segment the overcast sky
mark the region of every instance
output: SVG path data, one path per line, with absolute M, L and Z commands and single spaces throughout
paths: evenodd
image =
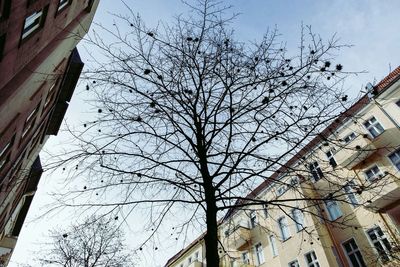
M 234 5 L 232 11 L 241 14 L 233 24 L 237 37 L 244 41 L 251 41 L 261 37 L 264 32 L 269 28 L 277 27 L 282 35 L 281 40 L 286 41 L 289 48 L 298 46 L 299 41 L 301 24 L 311 25 L 314 31 L 326 39 L 335 34 L 342 42 L 354 46 L 340 52 L 338 59 L 346 71 L 367 71 L 365 73 L 349 78 L 345 85 L 349 90 L 349 94 L 354 96 L 369 82 L 379 81 L 400 64 L 400 56 L 399 49 L 400 43 L 399 24 L 400 0 L 366 0 L 362 1 L 338 0 L 333 1 L 289 0 L 270 1 L 264 0 L 230 0 L 223 3 Z M 73 219 L 58 219 L 32 220 L 44 210 L 43 205 L 49 201 L 48 193 L 53 192 L 55 187 L 59 186 L 63 180 L 62 173 L 49 177 L 46 173 L 42 178 L 27 219 L 28 223 L 24 226 L 12 259 L 11 267 L 16 267 L 18 263 L 31 263 L 35 254 L 31 251 L 40 251 L 40 242 L 44 242 L 44 236 L 50 227 L 61 227 Z M 149 26 L 156 25 L 159 19 L 170 21 L 173 15 L 183 13 L 186 9 L 179 0 L 125 0 L 132 8 L 136 12 L 140 13 Z M 96 16 L 95 21 L 104 25 L 112 25 L 113 17 L 108 13 L 125 13 L 123 6 L 118 0 L 101 0 Z M 78 124 L 82 113 L 87 111 L 82 101 L 85 97 L 84 89 L 78 87 L 66 116 L 67 121 Z M 159 250 L 153 255 L 154 261 L 148 259 L 138 266 L 163 266 L 168 258 L 180 250 L 182 245 L 177 245 Z M 127 237 L 134 247 L 134 224 L 127 231 Z M 51 140 L 48 144 L 47 150 L 64 139 L 62 135 Z M 85 50 L 80 49 L 83 61 L 87 58 Z

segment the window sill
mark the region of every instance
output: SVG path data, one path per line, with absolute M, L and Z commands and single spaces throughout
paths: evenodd
M 287 238 L 283 240 L 282 238 L 282 243 L 283 243 L 291 239 L 293 237 L 291 236 Z

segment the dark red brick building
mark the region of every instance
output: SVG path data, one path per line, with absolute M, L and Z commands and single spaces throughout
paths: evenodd
M 7 263 L 14 247 L 40 178 L 42 171 L 39 153 L 45 142 L 50 135 L 56 135 L 63 119 L 83 66 L 76 45 L 89 28 L 99 0 L 0 0 L 0 266 Z

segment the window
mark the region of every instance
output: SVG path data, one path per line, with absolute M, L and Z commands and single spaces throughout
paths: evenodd
M 11 4 L 11 0 L 0 0 L 0 20 L 7 19 L 9 17 Z
M 243 252 L 242 255 L 242 260 L 244 264 L 250 264 L 249 256 L 248 252 Z
M 250 212 L 250 227 L 252 228 L 256 227 L 256 226 L 258 222 L 256 213 L 254 210 Z
M 281 196 L 282 195 L 287 191 L 287 186 L 285 185 L 283 185 L 277 188 L 277 196 Z
M 305 257 L 307 264 L 308 267 L 318 267 L 320 266 L 316 255 L 314 251 L 312 251 L 310 252 L 305 254 Z
M 45 101 L 44 108 L 48 108 L 47 107 L 53 99 L 55 95 L 56 89 L 55 91 L 56 84 L 59 82 L 57 81 L 49 88 Z
M 44 23 L 47 11 L 47 7 L 43 9 L 35 12 L 25 19 L 24 25 L 22 33 L 22 39 L 24 39 L 29 36 L 34 32 L 42 27 Z
M 287 217 L 282 217 L 278 219 L 278 224 L 281 234 L 282 240 L 286 240 L 290 237 L 290 233 L 286 218 Z
M 367 231 L 367 233 L 370 239 L 373 244 L 379 255 L 384 261 L 388 261 L 389 259 L 389 255 L 392 248 L 389 241 L 388 240 L 379 226 L 376 227 L 371 229 Z
M 332 150 L 330 150 L 326 152 L 326 155 L 328 159 L 330 165 L 334 168 L 337 166 L 337 163 L 334 158 Z
M 71 2 L 71 0 L 59 0 L 58 7 L 57 11 L 59 12 L 61 10 L 65 7 L 69 5 Z
M 268 218 L 268 205 L 267 204 L 263 204 L 263 209 L 265 218 Z
M 1 36 L 0 34 L 0 61 L 2 60 L 4 52 L 6 38 L 6 34 L 2 34 Z
M 292 177 L 290 181 L 290 185 L 293 187 L 294 187 L 299 184 L 299 179 L 296 175 L 296 177 Z
M 397 106 L 400 107 L 400 101 L 399 99 L 396 103 Z
M 311 173 L 314 181 L 315 182 L 321 179 L 322 177 L 323 179 L 323 174 L 319 166 L 318 162 L 314 162 L 310 164 L 309 167 Z
M 347 144 L 349 143 L 356 138 L 356 136 L 354 132 L 351 133 L 344 137 L 343 141 Z
M 375 138 L 376 137 L 384 131 L 384 129 L 381 124 L 377 121 L 375 117 L 373 117 L 365 122 L 364 121 L 364 125 L 367 129 L 371 135 L 371 136 Z
M 358 200 L 355 193 L 354 194 L 355 183 L 353 181 L 349 181 L 344 187 L 344 190 L 346 194 L 349 201 L 353 207 L 355 207 L 359 205 Z
M 189 257 L 188 260 L 188 261 L 189 266 L 192 262 L 192 257 Z
M 7 144 L 6 144 L 1 148 L 0 149 L 0 172 L 9 160 L 10 155 L 10 151 L 13 144 L 14 142 L 15 136 L 15 134 Z
M 342 216 L 342 212 L 337 202 L 333 200 L 326 200 L 324 201 L 327 208 L 329 214 L 330 220 L 334 221 L 335 220 Z
M 195 252 L 194 261 L 199 261 L 199 252 Z
M 300 267 L 298 260 L 293 260 L 295 261 L 291 261 L 288 265 L 290 267 Z
M 269 238 L 270 243 L 271 247 L 271 250 L 272 254 L 274 257 L 278 255 L 278 251 L 277 249 L 275 237 L 274 235 L 270 235 Z
M 24 138 L 29 131 L 33 128 L 36 121 L 36 116 L 38 112 L 40 107 L 40 102 L 37 107 L 33 110 L 31 112 L 28 116 L 25 121 L 23 132 L 21 137 Z
M 369 169 L 368 170 L 364 172 L 367 180 L 371 182 L 379 178 L 383 177 L 383 174 L 377 165 L 375 165 Z
M 255 249 L 257 261 L 257 265 L 260 265 L 264 263 L 265 261 L 263 250 L 262 244 L 260 243 L 259 243 L 255 245 Z
M 395 167 L 400 171 L 400 149 L 397 150 L 393 153 L 389 155 L 389 158 Z
M 297 231 L 302 231 L 300 230 L 304 229 L 304 216 L 302 212 L 302 211 L 297 208 L 293 208 L 295 209 L 292 209 L 292 215 L 293 219 L 295 222 L 296 227 Z
M 343 243 L 342 245 L 346 253 L 347 257 L 350 262 L 351 267 L 366 267 L 366 265 L 364 261 L 361 253 L 354 239 L 353 238 Z

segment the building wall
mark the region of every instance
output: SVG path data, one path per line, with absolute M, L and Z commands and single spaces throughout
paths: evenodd
M 341 118 L 340 125 L 330 130 L 328 135 L 307 151 L 287 168 L 286 173 L 277 175 L 261 189 L 257 188 L 255 198 L 259 200 L 260 204 L 231 211 L 220 227 L 220 238 L 224 245 L 220 253 L 222 266 L 288 266 L 295 259 L 300 266 L 309 266 L 305 255 L 313 250 L 320 266 L 353 266 L 343 244 L 349 242 L 356 246 L 366 266 L 399 266 L 400 262 L 394 257 L 385 258 L 379 255 L 368 232 L 373 230 L 381 232 L 379 238 L 382 242 L 386 241 L 393 247 L 400 247 L 400 161 L 396 167 L 389 157 L 396 152 L 400 156 L 400 71 L 399 67 L 394 73 L 397 77 L 389 87 L 376 97 L 372 95 L 370 100 L 364 96 L 358 103 L 362 108 Z M 374 136 L 368 129 L 365 123 L 373 117 L 384 129 Z M 310 169 L 310 163 L 318 162 L 323 177 L 316 179 Z M 297 226 L 293 212 L 298 207 L 304 219 L 304 228 Z M 278 222 L 281 217 L 286 218 L 288 237 L 284 238 Z M 368 178 L 367 171 L 375 165 L 380 169 L 375 179 Z M 275 238 L 276 249 L 274 253 L 270 236 Z M 255 247 L 261 243 L 261 252 L 257 253 Z M 257 258 L 257 254 L 262 255 L 261 263 Z M 333 160 L 327 157 L 330 150 Z M 396 253 L 394 249 L 386 254 Z M 350 139 L 347 137 L 354 132 Z
M 0 7 L 0 162 L 0 260 L 7 262 L 15 245 L 18 234 L 39 181 L 41 172 L 36 172 L 34 163 L 40 161 L 38 155 L 49 136 L 56 134 L 64 115 L 83 65 L 75 48 L 78 42 L 88 30 L 98 4 L 99 0 L 71 1 L 66 1 L 63 9 L 58 9 L 63 0 L 2 0 Z M 34 25 L 33 29 L 30 34 L 27 27 L 26 18 L 39 11 L 43 12 Z

